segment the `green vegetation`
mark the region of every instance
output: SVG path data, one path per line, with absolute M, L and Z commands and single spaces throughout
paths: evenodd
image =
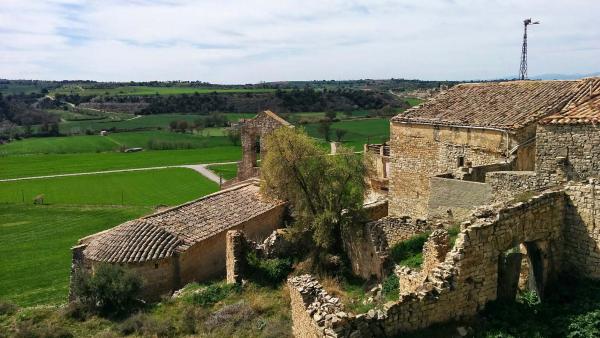
M 413 268 L 419 268 L 422 263 L 422 249 L 430 233 L 431 232 L 425 232 L 427 233 L 418 234 L 404 241 L 398 243 L 391 247 L 390 252 L 390 256 L 395 263 L 401 265 Z
M 0 331 L 13 337 L 18 329 L 19 336 L 36 337 L 114 337 L 118 336 L 151 337 L 173 337 L 194 336 L 211 338 L 224 337 L 260 337 L 285 338 L 292 337 L 289 300 L 285 286 L 264 287 L 251 283 L 246 284 L 243 289 L 225 285 L 222 281 L 205 285 L 189 284 L 178 299 L 167 299 L 160 303 L 148 306 L 140 312 L 132 314 L 124 320 L 111 320 L 91 315 L 82 314 L 71 306 L 58 308 L 48 307 L 23 308 L 10 311 L 8 315 L 0 315 Z M 203 304 L 196 304 L 192 300 L 202 294 Z M 203 290 L 211 289 L 210 294 Z
M 123 169 L 190 164 L 227 162 L 236 161 L 241 158 L 241 147 L 227 146 L 225 147 L 216 147 L 200 150 L 147 151 L 132 153 L 96 153 L 36 155 L 0 157 L 0 179 L 71 173 L 76 173 Z
M 102 130 L 123 130 L 156 129 L 160 128 L 164 130 L 168 130 L 171 121 L 184 121 L 191 123 L 199 119 L 206 118 L 208 115 L 192 114 L 157 114 L 155 115 L 140 115 L 138 118 L 131 115 L 126 119 L 118 120 L 105 119 L 97 120 L 88 120 L 68 121 L 60 124 L 60 131 L 65 134 L 84 133 L 88 130 L 98 134 Z M 255 116 L 255 114 L 244 114 L 228 113 L 224 114 L 230 122 L 235 122 L 242 118 L 250 118 Z M 211 130 L 210 135 L 218 135 L 212 133 L 216 132 Z
M 248 267 L 250 268 L 252 280 L 264 285 L 277 285 L 285 279 L 292 270 L 292 261 L 288 258 L 261 258 L 257 256 L 255 252 L 251 252 L 246 256 Z
M 169 168 L 167 169 L 74 176 L 4 182 L 0 182 L 0 203 L 18 203 L 31 204 L 34 198 L 39 195 L 44 195 L 44 204 L 113 205 L 137 205 L 142 206 L 173 205 L 182 203 L 218 190 L 217 184 L 209 180 L 191 169 L 181 168 Z
M 127 220 L 135 218 L 151 211 L 150 207 L 114 206 L 81 206 L 0 204 L 0 255 L 0 292 L 0 299 L 8 300 L 23 306 L 38 304 L 51 304 L 64 303 L 67 297 L 71 260 L 71 253 L 69 248 L 76 244 L 78 239 L 114 226 Z
M 232 146 L 231 141 L 224 135 L 221 128 L 210 128 L 203 131 L 202 135 L 187 133 L 179 133 L 163 131 L 155 131 L 110 133 L 106 136 L 94 135 L 89 135 L 62 137 L 29 138 L 11 142 L 0 146 L 0 155 L 47 154 L 90 153 L 116 151 L 124 148 L 139 147 L 154 150 L 160 150 L 206 148 L 226 146 Z M 159 148 L 161 144 L 171 146 Z
M 237 164 L 224 164 L 222 165 L 212 165 L 208 166 L 208 169 L 212 170 L 214 172 L 218 175 L 222 177 L 226 180 L 234 179 L 237 175 Z
M 98 88 L 84 87 L 77 85 L 66 85 L 51 91 L 52 94 L 78 94 L 82 96 L 115 95 L 134 95 L 138 96 L 157 95 L 169 95 L 192 94 L 196 93 L 203 94 L 211 93 L 215 92 L 220 93 L 256 93 L 275 92 L 277 89 L 261 88 L 209 88 L 187 87 L 181 87 L 177 86 L 169 87 L 135 86 L 122 86 L 111 88 Z
M 406 102 L 411 106 L 414 106 L 422 103 L 423 101 L 422 99 L 416 98 L 406 98 Z
M 73 289 L 78 298 L 76 302 L 71 306 L 88 313 L 97 314 L 107 317 L 117 318 L 130 313 L 141 307 L 140 297 L 142 292 L 143 280 L 136 274 L 118 265 L 108 264 L 104 263 L 96 268 L 93 274 L 86 270 L 82 269 L 77 270 L 73 277 Z
M 342 139 L 342 143 L 346 146 L 353 147 L 355 151 L 362 151 L 363 144 L 368 143 L 381 143 L 389 140 L 389 119 L 379 118 L 376 119 L 350 120 L 331 123 L 331 130 L 342 129 L 347 131 L 347 132 Z M 320 139 L 324 139 L 319 131 L 319 124 L 307 124 L 304 128 L 310 136 L 315 137 Z

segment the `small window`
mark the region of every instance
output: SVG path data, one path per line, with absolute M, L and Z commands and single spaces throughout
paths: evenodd
M 465 163 L 465 159 L 464 156 L 459 156 L 457 159 L 457 166 L 459 167 L 463 167 Z
M 154 266 L 155 269 L 158 269 L 159 265 L 158 263 L 155 263 Z

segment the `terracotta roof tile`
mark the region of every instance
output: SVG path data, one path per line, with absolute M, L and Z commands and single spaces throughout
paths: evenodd
M 260 194 L 259 187 L 254 183 L 247 183 L 203 197 L 199 199 L 161 212 L 124 223 L 100 234 L 90 241 L 83 254 L 89 259 L 110 262 L 139 262 L 160 259 L 170 256 L 176 251 L 184 250 L 196 243 L 277 207 L 284 203 L 280 201 L 267 200 Z
M 596 124 L 600 123 L 600 78 L 590 78 L 582 82 L 578 89 L 577 93 L 565 107 L 560 112 L 547 117 L 540 121 L 541 124 Z
M 457 85 L 427 101 L 396 116 L 392 120 L 396 122 L 403 122 L 484 127 L 512 130 L 521 128 L 547 115 L 558 111 L 577 94 L 577 90 L 582 80 L 574 81 L 516 81 L 489 83 L 465 84 Z

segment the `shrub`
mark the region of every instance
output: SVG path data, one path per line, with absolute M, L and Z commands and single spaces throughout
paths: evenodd
M 419 261 L 418 255 L 422 254 L 422 250 L 425 243 L 430 233 L 426 231 L 426 233 L 419 234 L 412 237 L 407 240 L 400 242 L 393 246 L 390 250 L 390 255 L 393 261 L 397 263 L 408 260 L 408 263 L 413 264 Z M 420 266 L 420 263 L 417 265 Z
M 119 324 L 117 327 L 118 332 L 123 335 L 129 335 L 135 333 L 141 333 L 144 326 L 144 323 L 147 319 L 147 315 L 140 313 L 138 313 L 131 316 Z
M 284 280 L 291 271 L 292 267 L 292 263 L 289 258 L 283 259 L 278 258 L 268 259 L 260 259 L 255 252 L 251 252 L 246 256 L 248 267 L 251 273 L 251 277 L 257 281 L 266 284 L 276 284 Z
M 235 284 L 211 284 L 195 292 L 191 297 L 191 302 L 198 305 L 204 306 L 208 306 L 218 302 L 227 297 L 230 293 L 240 291 L 239 286 Z
M 78 297 L 79 302 L 92 312 L 105 316 L 112 315 L 119 316 L 132 311 L 140 307 L 141 303 L 138 299 L 142 288 L 142 280 L 136 275 L 118 266 L 106 264 L 101 264 L 93 275 L 80 269 L 75 275 L 74 286 L 75 293 Z
M 596 310 L 585 314 L 574 317 L 568 327 L 568 338 L 587 338 L 600 337 L 600 310 Z
M 383 282 L 382 286 L 382 290 L 384 295 L 387 300 L 397 300 L 399 296 L 399 281 L 398 276 L 394 273 L 393 273 L 387 277 Z

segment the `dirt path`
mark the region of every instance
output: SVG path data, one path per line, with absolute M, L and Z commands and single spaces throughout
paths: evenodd
M 234 164 L 238 162 L 223 162 L 219 163 L 212 163 L 192 165 L 183 165 L 163 166 L 139 168 L 122 169 L 90 172 L 73 173 L 26 177 L 6 179 L 0 179 L 0 182 L 7 182 L 27 180 L 51 178 L 64 177 L 76 176 L 93 175 L 113 173 L 155 170 L 171 168 L 186 168 L 194 170 L 215 183 L 220 183 L 220 177 L 206 167 L 212 165 Z

